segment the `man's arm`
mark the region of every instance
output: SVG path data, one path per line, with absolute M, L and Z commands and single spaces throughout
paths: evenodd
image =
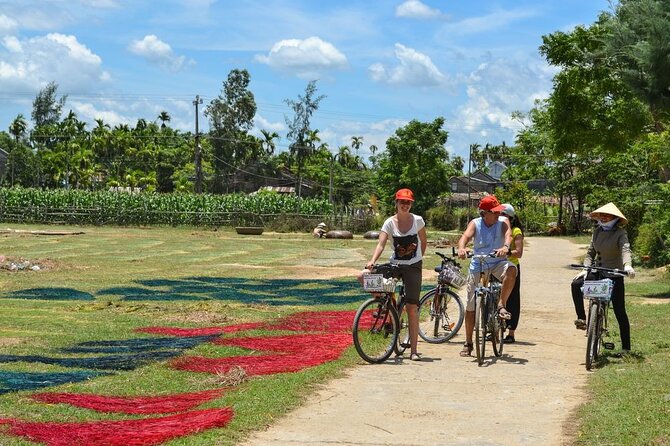
M 475 227 L 474 220 L 471 220 L 459 240 L 458 245 L 458 258 L 465 259 L 467 254 L 466 247 L 475 234 Z

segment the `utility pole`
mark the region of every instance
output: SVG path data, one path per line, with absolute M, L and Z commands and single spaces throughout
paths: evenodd
M 193 103 L 195 107 L 195 153 L 194 157 L 195 173 L 195 184 L 194 188 L 196 193 L 202 193 L 202 184 L 203 180 L 202 169 L 201 153 L 200 144 L 199 121 L 199 104 L 203 104 L 203 100 L 197 94 Z
M 470 220 L 471 204 L 471 196 L 470 198 L 471 190 L 471 168 L 472 148 L 472 144 L 471 144 L 469 149 L 468 168 L 468 200 L 467 204 L 468 214 L 468 224 Z

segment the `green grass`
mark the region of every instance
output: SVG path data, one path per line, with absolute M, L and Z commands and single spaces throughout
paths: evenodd
M 232 230 L 212 230 L 160 227 L 134 228 L 49 226 L 4 224 L 19 232 L 0 231 L 0 252 L 11 261 L 25 259 L 45 267 L 40 271 L 0 271 L 0 355 L 39 355 L 53 357 L 83 356 L 59 352 L 61 348 L 88 341 L 133 339 L 153 336 L 136 332 L 136 328 L 150 326 L 201 327 L 271 320 L 300 311 L 356 309 L 367 297 L 354 282 L 353 274 L 366 264 L 377 242 L 358 236 L 352 240 L 313 239 L 310 234 L 264 234 L 260 236 L 239 236 Z M 222 429 L 213 429 L 172 441 L 169 445 L 235 445 L 254 430 L 261 429 L 301 403 L 319 384 L 341 375 L 345 368 L 361 362 L 352 345 L 339 360 L 298 372 L 250 378 L 222 396 L 200 407 L 232 407 L 236 415 L 230 425 Z M 0 416 L 35 421 L 76 421 L 135 418 L 129 415 L 105 414 L 61 404 L 50 405 L 34 402 L 27 396 L 38 391 L 62 391 L 124 396 L 166 395 L 221 387 L 214 375 L 173 370 L 163 361 L 81 382 L 40 389 L 6 393 L 0 396 Z M 72 368 L 33 362 L 0 363 L 0 372 L 73 372 Z M 220 356 L 248 354 L 246 350 L 234 347 L 202 344 L 186 351 L 187 355 Z M 33 445 L 22 439 L 0 433 L 0 445 Z M 25 232 L 33 230 L 85 232 L 78 235 L 36 235 Z M 428 270 L 440 262 L 430 249 L 425 266 Z M 252 330 L 243 335 L 265 335 L 267 331 Z

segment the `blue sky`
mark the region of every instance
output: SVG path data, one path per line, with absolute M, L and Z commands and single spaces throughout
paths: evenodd
M 138 118 L 154 120 L 162 110 L 170 112 L 172 127 L 194 131 L 195 114 L 193 100 L 197 94 L 205 101 L 200 110 L 219 94 L 229 71 L 236 68 L 248 70 L 258 107 L 255 128 L 276 131 L 281 137 L 277 150 L 287 149 L 285 116 L 293 116 L 284 100 L 297 100 L 310 80 L 317 79 L 318 94 L 326 95 L 311 123 L 333 152 L 356 136 L 364 136 L 360 155 L 368 157 L 371 143 L 383 150 L 386 139 L 410 120 L 431 121 L 443 115 L 450 136 L 447 146 L 452 154 L 467 157 L 469 143 L 513 144 L 519 125 L 509 118 L 513 110 L 528 111 L 536 99 L 548 96 L 554 71 L 538 54 L 542 35 L 593 23 L 599 12 L 609 10 L 609 0 L 419 0 L 233 0 L 164 0 L 159 2 L 136 0 L 0 0 L 0 128 L 5 131 L 19 112 L 29 119 L 35 94 L 51 80 L 59 84 L 59 93 L 68 95 L 65 112 L 72 108 L 80 119 L 92 123 L 97 117 L 112 125 L 123 123 L 134 125 Z M 208 128 L 206 117 L 200 114 L 201 131 Z

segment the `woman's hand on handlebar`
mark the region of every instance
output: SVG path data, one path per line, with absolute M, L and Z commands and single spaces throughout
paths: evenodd
M 467 249 L 463 248 L 458 248 L 457 252 L 458 256 L 460 259 L 464 259 L 467 257 L 468 253 Z

